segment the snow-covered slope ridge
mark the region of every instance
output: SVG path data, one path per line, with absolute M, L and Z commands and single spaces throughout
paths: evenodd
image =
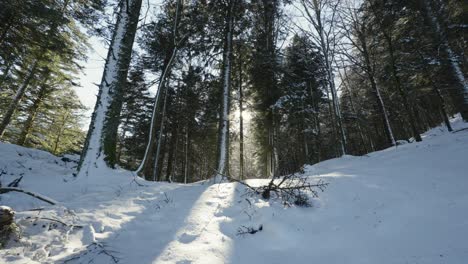
M 21 175 L 25 176 L 18 187 L 45 195 L 61 203 L 52 206 L 20 193 L 2 193 L 0 203 L 11 207 L 17 211 L 16 220 L 22 231 L 22 238 L 19 242 L 11 241 L 0 253 L 0 263 L 249 263 L 434 263 L 468 263 L 468 129 L 450 134 L 441 126 L 424 134 L 423 142 L 408 144 L 358 157 L 347 156 L 323 162 L 306 168 L 306 173 L 314 180 L 323 179 L 330 183 L 326 191 L 313 201 L 313 208 L 285 207 L 279 202 L 267 201 L 244 195 L 245 188 L 237 183 L 210 184 L 197 183 L 188 185 L 135 181 L 131 173 L 123 170 L 107 171 L 78 180 L 72 176 L 74 163 L 64 161 L 45 152 L 0 143 L 0 170 L 6 172 L 0 178 L 4 186 Z M 244 226 L 257 229 L 261 224 L 264 228 L 257 233 L 238 236 L 236 231 Z M 456 130 L 468 125 L 456 119 L 452 121 Z M 261 180 L 250 180 L 250 184 L 261 184 Z

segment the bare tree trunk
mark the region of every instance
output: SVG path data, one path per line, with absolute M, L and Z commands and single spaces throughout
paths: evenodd
M 170 146 L 168 156 L 168 161 L 167 165 L 166 172 L 165 180 L 168 181 L 171 177 L 171 175 L 173 171 L 173 167 L 174 153 L 175 145 L 177 137 L 177 131 L 174 129 L 172 129 L 171 136 L 171 140 L 169 144 Z
M 37 97 L 33 100 L 33 104 L 29 107 L 28 111 L 28 116 L 21 131 L 20 136 L 17 142 L 17 144 L 23 146 L 26 142 L 28 136 L 31 131 L 35 118 L 37 114 L 38 110 L 47 94 L 47 83 L 49 76 L 50 76 L 48 72 L 44 74 L 44 80 L 40 87 Z
M 160 141 L 156 138 L 156 130 L 157 122 L 156 115 L 157 117 L 157 112 L 160 107 L 161 102 L 165 102 L 166 99 L 161 100 L 161 94 L 163 93 L 167 94 L 167 86 L 166 88 L 167 79 L 171 73 L 171 69 L 177 54 L 179 45 L 177 37 L 179 18 L 179 14 L 181 6 L 182 5 L 181 0 L 177 0 L 176 13 L 173 28 L 173 48 L 172 53 L 163 70 L 158 87 L 155 98 L 152 116 L 149 136 L 147 146 L 142 161 L 140 165 L 136 171 L 137 174 L 141 174 L 148 179 L 152 174 L 155 179 L 155 173 L 151 171 L 156 168 L 152 166 L 152 159 L 153 153 L 158 151 L 155 147 L 156 143 Z M 161 125 L 160 130 L 164 122 L 164 113 L 161 117 Z M 155 163 L 156 165 L 160 157 L 155 157 Z M 160 146 L 159 142 L 156 146 Z M 157 153 L 156 156 L 160 156 Z M 159 136 L 161 135 L 161 130 Z
M 38 63 L 37 59 L 32 65 L 28 72 L 26 77 L 22 84 L 18 89 L 15 95 L 10 103 L 4 116 L 0 124 L 0 137 L 4 135 L 3 134 L 6 128 L 11 121 L 12 116 L 24 94 L 30 82 L 34 76 L 37 68 Z
M 243 78 L 242 73 L 243 75 L 242 68 L 242 52 L 240 46 L 239 47 L 239 60 L 238 64 L 239 86 L 239 124 L 239 180 L 244 180 L 244 137 L 243 110 L 243 99 L 244 101 L 243 94 Z
M 57 150 L 60 143 L 60 141 L 63 135 L 66 128 L 65 125 L 70 113 L 68 112 L 66 112 L 66 113 L 62 120 L 59 131 L 54 142 L 54 147 L 52 152 L 54 155 L 58 155 Z
M 221 102 L 219 127 L 218 130 L 219 135 L 217 166 L 217 170 L 216 181 L 220 181 L 228 171 L 229 149 L 229 120 L 230 102 L 230 98 L 232 59 L 232 43 L 233 39 L 234 9 L 236 0 L 229 0 L 228 15 L 226 19 L 226 27 L 224 43 L 223 66 L 223 88 Z
M 184 177 L 184 184 L 187 184 L 188 175 L 189 165 L 189 133 L 188 126 L 187 126 L 185 134 L 185 160 Z
M 344 74 L 344 79 L 341 73 L 340 71 L 339 74 L 344 86 L 347 90 L 349 94 L 350 103 L 352 112 L 357 116 L 355 117 L 359 120 L 356 123 L 358 128 L 358 132 L 360 136 L 361 142 L 364 148 L 365 153 L 369 153 L 365 139 L 362 127 L 361 126 L 360 118 L 358 113 L 355 108 L 352 92 L 349 85 L 348 77 L 346 68 L 344 67 L 344 63 L 342 63 Z
M 158 178 L 158 171 L 159 157 L 161 150 L 161 144 L 165 126 L 166 117 L 167 99 L 169 91 L 166 87 L 163 103 L 162 115 L 161 116 L 160 128 L 157 140 L 157 146 L 156 150 L 155 157 L 153 172 L 153 181 L 156 181 Z
M 382 96 L 379 89 L 378 90 L 377 84 L 375 78 L 374 71 L 369 55 L 365 37 L 363 34 L 360 34 L 361 40 L 362 55 L 363 55 L 365 61 L 365 65 L 366 73 L 369 79 L 372 88 L 375 94 L 377 101 L 378 106 L 384 122 L 385 131 L 388 141 L 394 147 L 396 143 L 390 123 L 388 115 Z
M 337 10 L 338 2 L 336 4 L 332 3 L 328 3 L 316 0 L 302 0 L 301 3 L 305 11 L 305 13 L 310 22 L 318 34 L 318 40 L 321 52 L 322 52 L 324 64 L 324 69 L 326 73 L 328 86 L 332 97 L 333 114 L 335 118 L 334 126 L 336 126 L 337 138 L 340 141 L 339 156 L 346 155 L 346 148 L 347 140 L 342 119 L 340 107 L 334 77 L 332 65 L 335 54 L 336 37 L 332 31 L 335 28 L 334 21 Z M 323 8 L 328 4 L 333 9 L 329 10 L 332 14 L 323 14 Z M 325 21 L 330 21 L 330 29 L 326 31 L 324 23 L 328 23 Z M 327 15 L 331 16 L 331 19 L 325 17 L 322 15 Z M 313 13 L 309 12 L 311 7 Z
M 402 85 L 399 77 L 397 71 L 396 60 L 394 55 L 394 51 L 392 37 L 385 32 L 383 34 L 388 46 L 388 50 L 390 57 L 391 66 L 392 72 L 392 76 L 403 103 L 406 112 L 409 118 L 411 129 L 413 136 L 417 142 L 423 141 L 416 126 L 416 122 L 415 113 L 417 107 L 416 102 L 412 101 L 412 105 L 410 106 L 409 94 L 406 88 Z

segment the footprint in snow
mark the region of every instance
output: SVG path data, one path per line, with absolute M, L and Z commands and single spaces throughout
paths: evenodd
M 178 239 L 179 242 L 186 244 L 193 242 L 197 237 L 197 235 L 193 235 L 185 233 L 184 233 L 180 235 Z

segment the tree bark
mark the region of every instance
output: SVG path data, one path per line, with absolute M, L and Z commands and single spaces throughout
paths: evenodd
M 82 154 L 79 165 L 79 175 L 88 175 L 90 170 L 101 167 L 109 167 L 113 168 L 116 162 L 116 155 L 117 133 L 122 105 L 122 98 L 123 90 L 126 84 L 127 75 L 131 58 L 133 44 L 136 33 L 142 1 L 143 0 L 125 0 L 120 2 L 120 8 L 111 44 L 109 48 L 98 96 Z
M 229 0 L 228 13 L 226 20 L 226 27 L 224 39 L 223 69 L 223 86 L 220 111 L 220 117 L 218 131 L 218 148 L 217 169 L 217 173 L 216 177 L 218 181 L 225 176 L 228 171 L 229 149 L 229 123 L 230 99 L 231 77 L 232 44 L 233 38 L 234 9 L 236 0 Z
M 239 180 L 244 180 L 244 133 L 243 114 L 243 96 L 242 71 L 242 67 L 241 52 L 239 52 L 239 106 L 239 138 Z

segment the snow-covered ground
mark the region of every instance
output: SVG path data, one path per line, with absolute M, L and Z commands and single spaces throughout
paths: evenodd
M 8 193 L 0 195 L 0 205 L 8 205 L 17 211 L 16 220 L 21 228 L 21 239 L 17 242 L 12 241 L 6 248 L 0 251 L 0 263 L 115 263 L 203 263 L 412 263 L 468 263 L 468 129 L 450 134 L 441 126 L 425 133 L 423 142 L 408 144 L 358 157 L 347 156 L 323 162 L 305 169 L 312 181 L 323 179 L 331 184 L 309 208 L 292 207 L 286 208 L 278 201 L 266 201 L 245 195 L 245 187 L 236 183 L 211 184 L 207 182 L 188 184 L 149 183 L 133 177 L 130 172 L 120 170 L 104 171 L 100 174 L 77 179 L 72 176 L 75 163 L 64 161 L 45 152 L 0 143 L 0 171 L 7 173 L 0 176 L 3 186 L 22 175 L 21 188 L 39 193 L 58 201 L 58 205 L 53 206 L 20 193 Z M 238 237 L 237 232 L 241 226 L 257 228 L 262 225 L 263 231 Z M 456 130 L 468 125 L 457 119 L 452 121 Z M 261 184 L 261 180 L 251 180 L 250 184 Z M 50 220 L 59 220 L 67 225 Z

